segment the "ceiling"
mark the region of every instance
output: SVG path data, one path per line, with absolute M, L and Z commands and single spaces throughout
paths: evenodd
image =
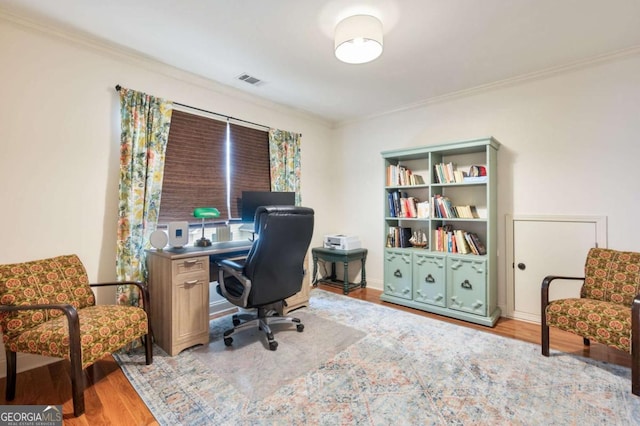
M 562 69 L 613 54 L 640 51 L 640 0 L 306 0 L 240 0 L 214 1 L 192 0 L 0 0 L 0 11 L 116 43 L 162 62 L 272 101 L 311 113 L 336 123 L 354 120 L 426 103 L 449 95 L 514 79 Z M 358 13 L 373 14 L 384 23 L 384 53 L 369 64 L 351 65 L 339 62 L 333 54 L 333 33 L 336 23 L 343 18 Z M 237 79 L 246 73 L 263 81 L 254 86 Z

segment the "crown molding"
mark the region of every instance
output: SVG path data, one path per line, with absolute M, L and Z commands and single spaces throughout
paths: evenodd
M 363 122 L 397 113 L 411 111 L 431 105 L 471 96 L 495 90 L 514 86 L 528 82 L 545 79 L 553 76 L 567 73 L 595 66 L 604 63 L 610 62 L 640 54 L 640 45 L 576 61 L 560 66 L 547 68 L 542 70 L 521 75 L 474 87 L 433 97 L 410 104 L 406 105 L 380 113 L 374 114 L 361 118 L 337 123 L 337 127 Z
M 140 52 L 77 30 L 63 27 L 46 21 L 28 18 L 0 10 L 0 19 L 29 31 L 35 32 L 59 39 L 77 46 L 81 46 L 93 52 L 98 52 L 116 59 L 191 85 L 250 103 L 258 107 L 298 117 L 328 128 L 335 128 L 335 122 L 314 114 L 310 112 L 271 101 L 256 95 L 248 93 L 216 81 L 167 64 Z M 114 81 L 114 85 L 125 83 Z M 174 101 L 180 102 L 179 98 Z

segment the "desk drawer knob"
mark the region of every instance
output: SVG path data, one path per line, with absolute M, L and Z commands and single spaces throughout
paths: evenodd
M 191 280 L 187 281 L 184 282 L 185 285 L 194 285 L 198 283 L 198 281 L 196 278 L 195 280 Z

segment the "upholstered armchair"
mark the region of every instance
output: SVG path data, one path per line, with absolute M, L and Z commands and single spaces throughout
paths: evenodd
M 584 277 L 547 276 L 543 281 L 541 290 L 542 352 L 543 356 L 549 356 L 549 326 L 556 327 L 583 337 L 584 344 L 588 346 L 593 341 L 627 352 L 632 352 L 632 393 L 640 397 L 640 253 L 619 251 L 593 247 L 589 252 L 586 260 Z M 564 280 L 583 280 L 580 297 L 549 301 L 549 288 L 554 279 L 560 283 Z
M 6 353 L 7 374 L 6 387 L 6 400 L 14 400 L 16 384 L 16 353 L 20 352 L 68 359 L 71 365 L 70 370 L 74 415 L 78 416 L 84 413 L 84 380 L 82 370 L 106 355 L 116 351 L 139 338 L 145 338 L 146 365 L 152 364 L 152 345 L 148 313 L 149 301 L 146 285 L 136 282 L 126 282 L 90 284 L 84 267 L 77 255 L 66 255 L 58 257 L 15 264 L 0 265 L 0 326 Z M 109 305 L 96 305 L 92 286 L 120 285 L 124 284 L 136 285 L 141 291 L 144 307 Z

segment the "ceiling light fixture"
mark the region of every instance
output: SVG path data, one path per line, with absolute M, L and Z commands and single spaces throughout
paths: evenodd
M 379 57 L 383 49 L 383 38 L 382 23 L 378 18 L 368 15 L 355 15 L 344 19 L 337 24 L 335 31 L 335 54 L 338 59 L 344 62 L 352 64 L 360 64 L 369 62 Z

